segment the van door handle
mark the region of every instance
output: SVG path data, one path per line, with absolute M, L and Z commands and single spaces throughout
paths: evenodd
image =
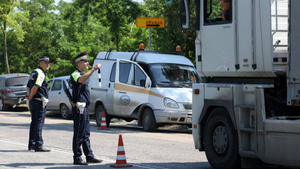
M 108 87 L 110 88 L 111 84 L 109 83 Z
M 126 92 L 120 91 L 119 92 L 119 93 L 124 94 L 126 94 Z
M 61 94 L 61 92 L 57 93 L 60 94 Z

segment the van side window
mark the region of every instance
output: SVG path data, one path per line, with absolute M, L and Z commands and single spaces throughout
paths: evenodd
M 119 75 L 119 81 L 123 83 L 128 83 L 129 75 L 130 75 L 130 71 L 132 66 L 131 63 L 125 62 L 120 62 Z
M 146 76 L 145 75 L 140 68 L 136 65 L 135 66 L 134 81 L 134 85 L 144 87 L 145 85 Z
M 110 82 L 115 82 L 116 68 L 116 63 L 114 63 L 112 69 L 110 76 Z

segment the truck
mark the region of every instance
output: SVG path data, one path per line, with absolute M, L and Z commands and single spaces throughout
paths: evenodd
M 300 45 L 299 41 L 300 37 L 300 9 L 300 0 L 222 0 L 222 3 L 230 3 L 229 18 L 225 21 L 222 15 L 226 11 L 221 8 L 221 0 L 195 0 L 193 4 L 188 0 L 180 0 L 180 21 L 182 28 L 196 30 L 195 48 L 196 68 L 202 78 L 202 82 L 193 84 L 192 131 L 195 148 L 205 153 L 209 163 L 213 168 L 244 168 L 271 165 L 290 167 L 300 167 L 300 83 Z
M 145 50 L 142 43 L 141 47 L 133 52 L 116 52 L 111 50 L 104 52 L 99 52 L 93 64 L 101 64 L 101 74 L 94 73 L 90 78 L 89 82 L 89 86 L 91 93 L 90 112 L 94 112 L 97 125 L 100 126 L 102 121 L 103 112 L 105 112 L 106 126 L 108 127 L 113 118 L 123 119 L 129 122 L 137 119 L 137 125 L 142 126 L 144 131 L 155 131 L 159 126 L 175 124 L 192 126 L 192 83 L 200 83 L 200 77 L 192 62 L 187 58 L 177 53 L 170 54 L 162 53 L 155 51 Z M 101 85 L 99 82 L 99 75 L 101 75 Z

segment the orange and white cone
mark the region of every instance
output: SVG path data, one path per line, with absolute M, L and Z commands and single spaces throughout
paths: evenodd
M 107 128 L 106 120 L 105 111 L 103 111 L 101 121 L 101 125 L 99 129 L 100 130 L 109 130 L 109 128 Z
M 122 135 L 119 135 L 118 151 L 117 154 L 116 164 L 109 165 L 111 166 L 109 167 L 119 168 L 132 167 L 132 165 L 131 164 L 127 164 L 125 153 L 125 151 L 122 139 Z

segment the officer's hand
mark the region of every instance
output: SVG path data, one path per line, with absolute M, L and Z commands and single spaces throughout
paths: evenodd
M 31 100 L 34 99 L 30 96 L 26 95 L 25 97 L 27 100 Z
M 95 70 L 97 70 L 101 68 L 101 64 L 96 64 L 94 67 Z

